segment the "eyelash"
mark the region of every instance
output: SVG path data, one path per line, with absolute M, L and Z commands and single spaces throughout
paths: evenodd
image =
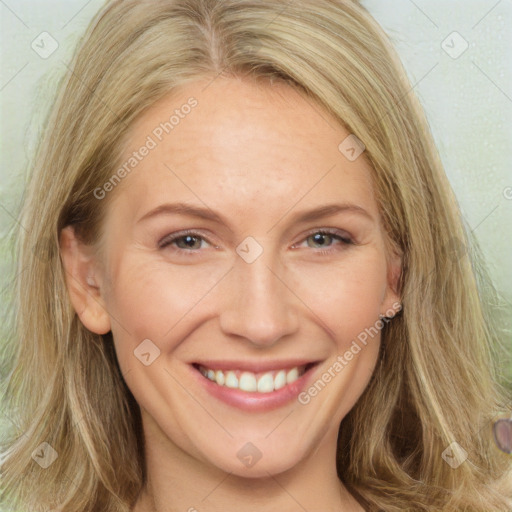
M 310 231 L 302 241 L 304 242 L 310 237 L 316 234 L 328 235 L 340 241 L 342 246 L 339 250 L 344 250 L 344 246 L 355 245 L 353 240 L 337 229 L 326 228 L 324 229 L 317 229 Z M 206 242 L 210 243 L 207 238 L 206 238 L 196 231 L 190 230 L 186 230 L 184 231 L 169 235 L 163 238 L 158 244 L 159 249 L 165 249 L 175 242 L 188 236 L 206 241 Z M 189 254 L 198 252 L 200 250 L 189 250 L 176 247 L 173 251 L 179 254 Z M 314 252 L 326 255 L 329 255 L 337 251 L 336 249 L 322 250 L 324 249 L 319 249 Z

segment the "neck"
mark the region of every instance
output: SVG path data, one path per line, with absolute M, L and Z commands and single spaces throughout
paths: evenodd
M 329 432 L 319 442 L 315 451 L 286 471 L 257 478 L 248 478 L 229 473 L 182 450 L 168 439 L 151 418 L 143 414 L 147 482 L 132 512 L 218 512 L 233 508 L 234 503 L 238 512 L 251 512 L 256 509 L 260 512 L 274 512 L 278 510 L 321 510 L 325 512 L 359 512 L 364 510 L 337 477 L 335 457 L 337 437 L 337 431 Z

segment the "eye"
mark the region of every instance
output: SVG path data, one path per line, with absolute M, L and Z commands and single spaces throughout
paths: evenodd
M 347 233 L 339 230 L 327 228 L 313 231 L 303 240 L 307 242 L 311 240 L 312 244 L 308 243 L 308 247 L 321 249 L 315 252 L 323 254 L 329 254 L 338 250 L 343 250 L 344 246 L 355 244 Z M 214 246 L 201 234 L 192 229 L 168 235 L 158 242 L 159 249 L 163 249 L 174 246 L 173 251 L 179 254 L 188 254 L 199 253 L 203 246 L 202 242 Z M 327 246 L 328 250 L 321 250 Z M 335 245 L 333 241 L 339 241 Z M 339 249 L 333 248 L 339 245 Z
M 331 249 L 337 245 L 340 246 L 338 250 L 343 250 L 344 246 L 350 245 L 354 245 L 353 240 L 346 233 L 336 229 L 322 229 L 313 231 L 303 240 L 307 242 L 312 239 L 312 244 L 308 243 L 308 247 L 315 248 L 315 243 L 321 249 L 327 247 L 330 249 L 326 250 L 322 250 L 316 252 L 329 254 L 335 251 L 338 249 Z M 337 244 L 329 243 L 336 240 L 340 243 Z
M 161 250 L 175 244 L 175 252 L 182 253 L 189 253 L 198 252 L 198 250 L 202 248 L 201 243 L 202 241 L 209 243 L 202 235 L 194 231 L 188 230 L 181 232 L 172 234 L 165 237 L 160 241 L 158 242 L 158 246 Z

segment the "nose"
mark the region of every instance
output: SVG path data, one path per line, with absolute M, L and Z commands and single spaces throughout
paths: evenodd
M 286 282 L 286 271 L 268 251 L 264 251 L 253 263 L 248 263 L 241 258 L 237 256 L 234 266 L 221 292 L 224 298 L 220 315 L 220 327 L 225 334 L 242 337 L 257 346 L 266 347 L 273 345 L 280 339 L 295 332 L 298 327 L 297 299 L 293 292 L 293 288 Z

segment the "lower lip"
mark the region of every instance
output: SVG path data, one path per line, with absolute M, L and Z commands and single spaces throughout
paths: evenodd
M 202 375 L 194 366 L 190 365 L 193 374 L 203 388 L 212 396 L 231 406 L 247 411 L 259 412 L 272 410 L 284 406 L 293 400 L 297 400 L 298 396 L 308 384 L 317 365 L 317 363 L 304 373 L 300 378 L 278 390 L 269 393 L 247 392 L 234 388 L 219 385 Z

